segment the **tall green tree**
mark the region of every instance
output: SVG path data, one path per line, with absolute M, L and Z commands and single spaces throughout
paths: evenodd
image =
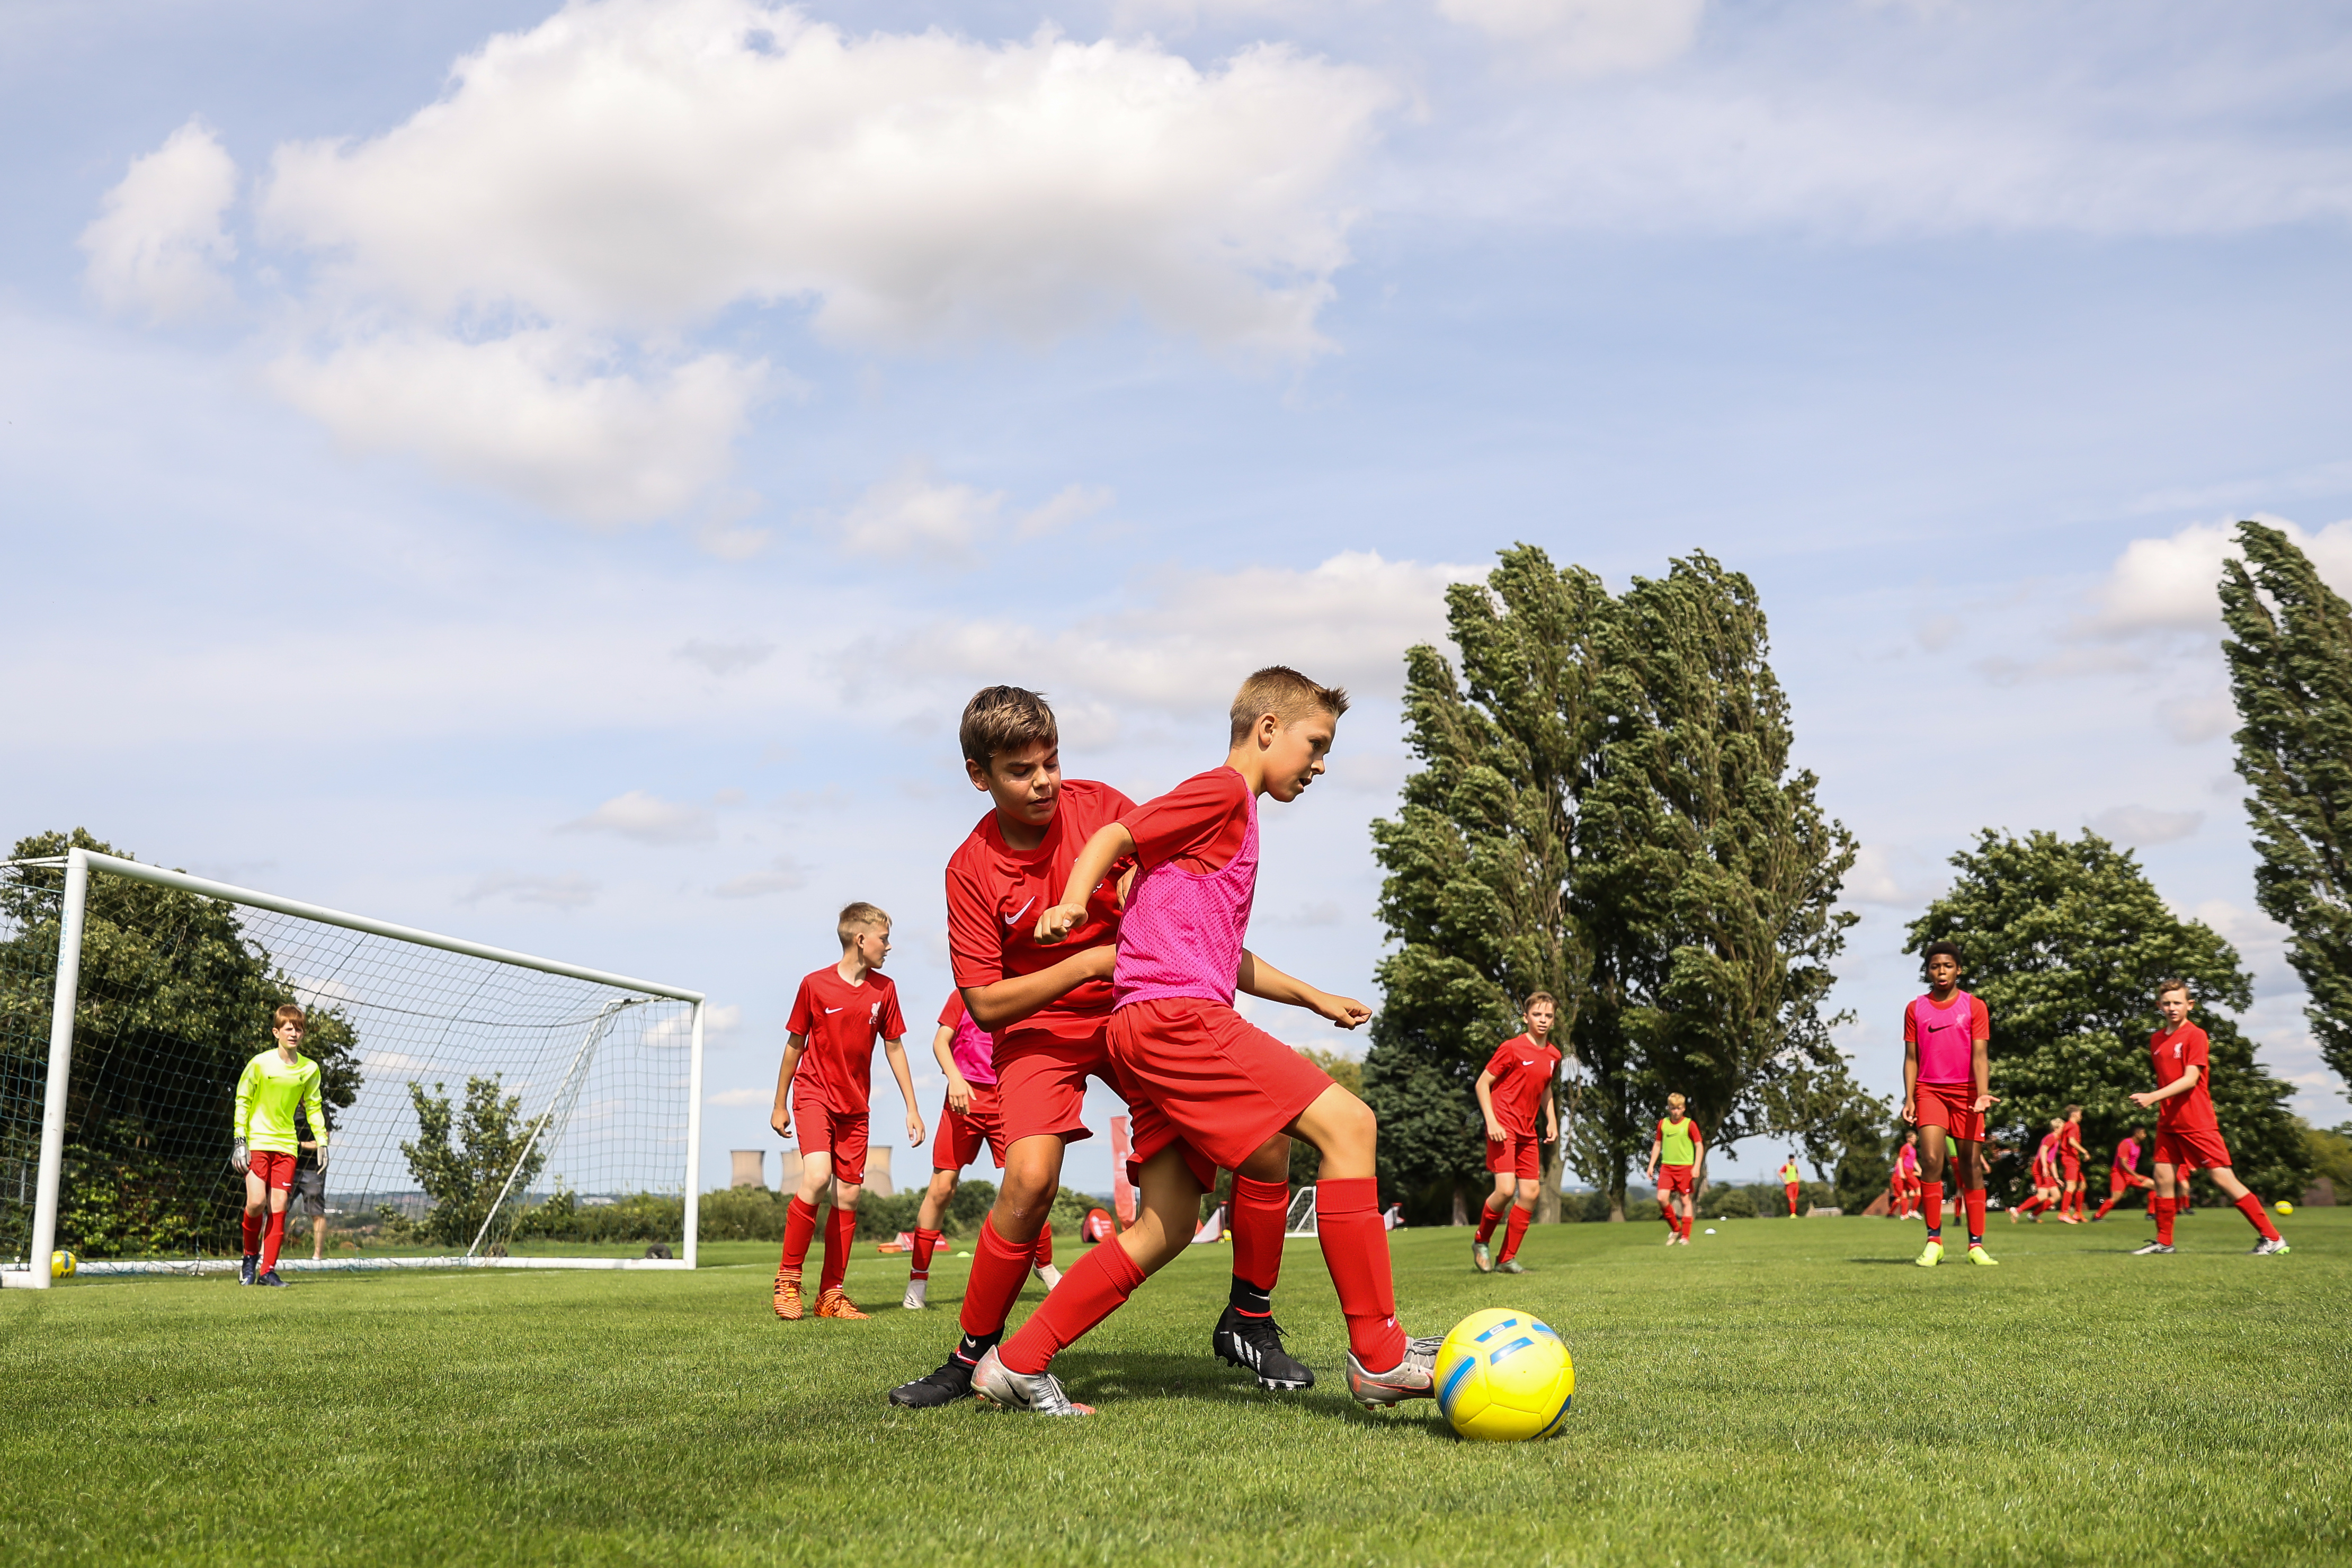
M 510 1212 L 518 1212 L 550 1152 L 544 1146 L 529 1147 L 545 1118 L 522 1119 L 520 1096 L 504 1095 L 501 1076 L 468 1077 L 462 1108 L 454 1107 L 441 1083 L 429 1095 L 418 1081 L 407 1084 L 419 1131 L 417 1140 L 399 1145 L 412 1173 L 432 1203 L 424 1227 L 430 1238 L 446 1245 L 470 1246 L 503 1191 Z
M 2014 1185 L 2048 1121 L 2072 1102 L 2084 1105 L 2084 1142 L 2095 1152 L 2153 1118 L 2126 1097 L 2154 1088 L 2147 1042 L 2158 1023 L 2154 987 L 2163 978 L 2185 978 L 2198 1001 L 2196 1019 L 2210 1037 L 2210 1094 L 2241 1179 L 2264 1194 L 2300 1194 L 2310 1164 L 2301 1126 L 2284 1109 L 2291 1087 L 2263 1071 L 2232 1016 L 2252 1004 L 2252 983 L 2232 946 L 2203 922 L 2181 920 L 2166 905 L 2131 853 L 2088 831 L 2072 841 L 2044 831 L 2018 837 L 1988 829 L 1951 861 L 1958 872 L 1952 889 L 1908 927 L 1910 952 L 1940 940 L 1956 941 L 1965 955 L 1961 986 L 1984 1001 L 1990 1019 L 1991 1092 L 2000 1100 L 1988 1119 L 1993 1140 L 2012 1151 L 1995 1167 L 1996 1181 Z
M 2324 1058 L 2347 1082 L 2352 1082 L 2352 608 L 2322 581 L 2309 560 L 2282 531 L 2244 521 L 2237 531 L 2245 560 L 2227 562 L 2220 590 L 2229 637 L 2223 643 L 2242 727 L 2236 733 L 2237 771 L 2252 788 L 2247 809 L 2259 858 L 2255 878 L 2258 904 L 2291 931 L 2288 958 L 2310 994 L 2307 1013 Z
M 247 1060 L 269 1046 L 270 1011 L 297 994 L 291 980 L 241 925 L 234 904 L 101 874 L 92 877 L 88 893 L 67 1105 L 66 1173 L 58 1221 L 59 1243 L 97 1257 L 236 1249 L 244 1184 L 227 1167 L 236 1084 Z M 65 877 L 60 867 L 14 865 L 0 879 L 0 1162 L 35 1160 L 40 1131 Z M 354 1034 L 347 1018 L 333 1009 L 314 1009 L 303 1051 L 320 1063 L 328 1117 L 352 1105 L 362 1081 Z M 131 858 L 79 828 L 19 839 L 12 859 L 56 859 L 72 847 Z M 0 1221 L 21 1233 L 0 1236 L 0 1252 L 24 1247 L 30 1205 L 0 1205 Z
M 1504 552 L 1487 581 L 1449 592 L 1449 628 L 1462 668 L 1424 645 L 1407 654 L 1406 722 L 1416 761 L 1397 817 L 1373 825 L 1384 879 L 1381 911 L 1396 947 L 1379 971 L 1385 995 L 1365 1065 L 1366 1097 L 1382 1118 L 1383 1175 L 1430 1206 L 1463 1184 L 1482 1184 L 1480 1132 L 1468 1086 L 1530 992 L 1546 989 L 1559 1001 L 1559 1037 L 1573 1052 L 1561 1142 L 1548 1169 L 1547 1211 L 1554 1214 L 1561 1163 L 1606 1190 L 1622 1215 L 1626 1174 L 1667 1091 L 1685 1091 L 1712 1145 L 1768 1128 L 1821 1099 L 1812 1089 L 1843 1069 L 1819 1009 L 1849 919 L 1834 908 L 1853 842 L 1814 803 L 1814 777 L 1788 770 L 1788 708 L 1768 665 L 1766 626 L 1751 584 L 1699 553 L 1613 597 L 1594 574 L 1523 544 Z

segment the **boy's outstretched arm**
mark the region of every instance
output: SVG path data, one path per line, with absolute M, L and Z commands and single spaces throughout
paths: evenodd
M 1328 1019 L 1343 1029 L 1352 1029 L 1370 1020 L 1371 1010 L 1357 1000 L 1324 992 L 1274 968 L 1244 948 L 1235 979 L 1240 991 L 1260 998 L 1303 1007 Z
M 1042 912 L 1035 929 L 1035 939 L 1042 944 L 1058 943 L 1085 921 L 1087 899 L 1119 859 L 1136 854 L 1135 841 L 1125 825 L 1115 821 L 1096 831 L 1075 861 L 1060 902 Z
M 2135 1093 L 2128 1097 L 2134 1103 L 2145 1108 L 2152 1107 L 2161 1101 L 2187 1092 L 2193 1088 L 2199 1079 L 2201 1069 L 2191 1065 L 2186 1068 L 2180 1078 L 2153 1092 Z

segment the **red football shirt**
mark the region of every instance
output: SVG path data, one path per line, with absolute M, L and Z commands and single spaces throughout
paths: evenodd
M 1549 1044 L 1539 1044 L 1525 1033 L 1501 1044 L 1485 1067 L 1494 1079 L 1489 1091 L 1496 1117 L 1506 1131 L 1519 1139 L 1537 1136 L 1537 1116 L 1563 1052 Z
M 950 951 L 954 981 L 959 988 L 977 988 L 1051 967 L 1078 952 L 1115 942 L 1119 914 L 1117 884 L 1124 868 L 1118 866 L 1089 897 L 1087 921 L 1061 943 L 1041 947 L 1034 940 L 1035 922 L 1044 910 L 1058 901 L 1076 859 L 1094 833 L 1134 808 L 1131 800 L 1108 785 L 1089 781 L 1065 780 L 1054 818 L 1035 849 L 1019 852 L 1007 846 L 992 808 L 951 857 L 946 871 Z M 1081 1040 L 1098 1033 L 1112 1010 L 1113 991 L 1108 981 L 1088 981 L 1024 1018 L 998 1027 L 998 1036 L 1033 1032 Z
M 1247 832 L 1250 792 L 1246 780 L 1231 766 L 1222 765 L 1190 778 L 1141 807 L 1131 807 L 1119 818 L 1136 842 L 1138 866 L 1146 868 L 1170 862 L 1192 874 L 1209 874 L 1223 868 L 1239 852 Z
M 2210 1093 L 2209 1036 L 2194 1023 L 2185 1023 L 2176 1032 L 2152 1034 L 2149 1049 L 2158 1089 L 2178 1080 L 2189 1067 L 2201 1069 L 2193 1089 L 2158 1104 L 2159 1125 L 2187 1131 L 2216 1130 L 2217 1124 Z
M 855 1115 L 867 1110 L 870 1096 L 872 1054 L 876 1040 L 903 1038 L 905 1028 L 893 981 L 877 972 L 869 972 L 862 984 L 854 985 L 842 978 L 836 966 L 828 965 L 802 980 L 788 1020 L 787 1030 L 804 1038 L 804 1052 L 795 1070 L 795 1093 L 805 1086 L 834 1111 Z

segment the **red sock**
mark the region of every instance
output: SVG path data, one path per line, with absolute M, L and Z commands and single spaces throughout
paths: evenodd
M 995 1231 L 992 1217 L 983 1221 L 961 1314 L 961 1326 L 965 1335 L 982 1339 L 1001 1332 L 1032 1267 L 1034 1243 L 1015 1247 Z
M 855 1239 L 856 1217 L 854 1210 L 835 1207 L 826 1225 L 820 1283 L 820 1296 L 827 1290 L 843 1287 Z
M 1923 1182 L 1922 1190 L 1925 1226 L 1931 1237 L 1939 1236 L 1942 1223 L 1942 1212 L 1944 1187 L 1940 1181 Z
M 264 1215 L 247 1212 L 242 1215 L 242 1226 L 243 1253 L 248 1256 L 257 1255 L 260 1249 L 260 1236 Z
M 1501 1213 L 1493 1207 L 1482 1206 L 1475 1239 L 1481 1242 L 1488 1241 L 1503 1217 Z M 1318 1213 L 1319 1209 L 1319 1186 L 1318 1183 Z
M 1233 1275 L 1261 1291 L 1271 1293 L 1278 1279 L 1284 1247 L 1284 1232 L 1290 1193 L 1286 1182 L 1264 1182 L 1236 1173 L 1233 1195 Z
M 2265 1240 L 2279 1240 L 2279 1233 L 2265 1213 L 2260 1199 L 2250 1192 L 2236 1200 L 2235 1205 Z
M 2111 1212 L 2116 1201 L 2116 1195 L 2111 1194 L 2110 1198 L 2104 1202 L 2093 1216 L 2094 1219 L 2103 1219 Z
M 929 1263 L 933 1253 L 943 1238 L 942 1231 L 935 1229 L 917 1229 L 912 1234 L 914 1245 L 910 1279 L 927 1279 Z
M 1515 1202 L 1509 1207 L 1506 1231 L 1506 1241 L 1497 1260 L 1508 1260 L 1516 1256 L 1532 1216 L 1531 1212 Z
M 1970 1246 L 1979 1246 L 1983 1238 L 1986 1195 L 1981 1188 L 1966 1190 L 1963 1198 Z
M 796 1194 L 789 1203 L 779 1271 L 797 1278 L 802 1270 L 809 1248 L 814 1239 L 818 1218 L 818 1210 Z
M 263 1239 L 259 1272 L 266 1274 L 275 1269 L 283 1238 L 287 1217 L 285 1210 L 274 1210 L 268 1215 Z
M 2160 1245 L 2172 1246 L 2175 1206 L 2175 1199 L 2159 1196 L 2152 1199 L 2157 1225 L 2157 1239 Z
M 1117 1241 L 1097 1246 L 1079 1260 L 1018 1331 L 998 1349 L 999 1360 L 1011 1371 L 1033 1374 L 1045 1371 L 1057 1352 L 1087 1333 L 1123 1304 L 1144 1279 L 1144 1274 Z
M 1396 1321 L 1387 1234 L 1378 1214 L 1375 1177 L 1321 1180 L 1316 1189 L 1318 1240 L 1348 1325 L 1350 1348 L 1368 1373 L 1395 1369 L 1403 1357 L 1406 1335 Z

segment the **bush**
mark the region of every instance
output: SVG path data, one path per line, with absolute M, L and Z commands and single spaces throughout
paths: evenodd
M 1746 1187 L 1725 1185 L 1711 1186 L 1698 1205 L 1698 1217 L 1708 1219 L 1755 1218 L 1759 1213 L 1754 1194 Z

